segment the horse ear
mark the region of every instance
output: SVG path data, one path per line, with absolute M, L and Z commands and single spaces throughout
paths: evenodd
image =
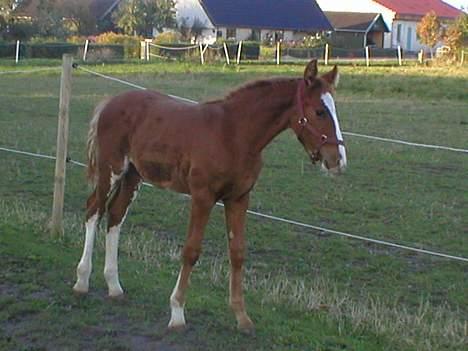
M 339 81 L 339 74 L 337 66 L 335 65 L 333 69 L 329 72 L 323 75 L 322 78 L 330 84 L 335 88 L 337 88 Z
M 307 85 L 310 85 L 315 78 L 316 78 L 318 70 L 317 67 L 317 61 L 318 60 L 314 59 L 310 61 L 306 67 L 304 73 L 304 79 Z

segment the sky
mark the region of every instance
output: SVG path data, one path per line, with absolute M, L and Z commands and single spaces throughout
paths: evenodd
M 468 7 L 468 0 L 442 0 L 445 2 L 459 9 L 462 5 L 466 11 Z

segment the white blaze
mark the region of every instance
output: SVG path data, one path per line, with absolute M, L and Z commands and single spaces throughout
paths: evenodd
M 321 98 L 323 102 L 328 109 L 332 117 L 335 127 L 336 136 L 337 140 L 344 140 L 342 134 L 339 123 L 338 119 L 334 100 L 332 94 L 328 93 L 322 94 Z M 346 150 L 344 145 L 339 145 L 338 147 L 341 157 L 340 164 L 340 168 L 346 167 L 347 163 Z

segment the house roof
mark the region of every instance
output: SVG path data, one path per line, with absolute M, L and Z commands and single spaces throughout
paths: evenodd
M 423 16 L 432 10 L 436 13 L 438 17 L 447 18 L 455 18 L 462 14 L 462 11 L 446 3 L 441 0 L 374 0 L 374 2 L 378 3 L 386 7 L 400 15 L 408 15 Z
M 320 31 L 333 29 L 327 18 L 314 0 L 234 0 L 199 0 L 199 1 L 213 24 L 217 26 L 240 28 L 274 29 L 281 30 Z
M 382 17 L 382 15 L 377 13 L 366 13 L 344 12 L 337 12 L 325 11 L 325 14 L 336 31 L 345 31 L 366 32 L 372 30 L 386 32 L 390 31 Z
M 97 19 L 103 19 L 117 7 L 121 0 L 93 0 L 91 4 L 91 11 L 95 14 Z
M 92 13 L 94 13 L 97 19 L 101 19 L 105 17 L 119 4 L 121 0 L 93 0 L 90 5 Z M 13 13 L 17 16 L 23 16 L 32 18 L 37 17 L 38 13 L 38 7 L 41 0 L 22 0 Z M 56 3 L 58 3 L 66 0 L 56 0 Z

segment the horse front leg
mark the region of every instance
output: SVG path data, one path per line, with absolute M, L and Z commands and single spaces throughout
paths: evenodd
M 213 197 L 208 195 L 196 195 L 192 194 L 191 213 L 190 222 L 187 237 L 182 253 L 182 264 L 176 284 L 170 298 L 171 318 L 168 327 L 172 329 L 184 327 L 186 323 L 184 314 L 185 296 L 189 283 L 189 279 L 194 266 L 198 259 L 201 252 L 202 242 L 205 227 L 208 221 L 211 210 L 214 205 L 215 201 Z
M 245 240 L 244 236 L 245 228 L 245 219 L 249 201 L 249 195 L 247 194 L 236 200 L 225 201 L 225 212 L 228 235 L 228 240 L 230 263 L 231 268 L 230 277 L 230 305 L 234 313 L 238 323 L 238 327 L 242 332 L 252 333 L 254 330 L 254 325 L 246 312 L 243 293 L 243 265 L 245 257 Z

